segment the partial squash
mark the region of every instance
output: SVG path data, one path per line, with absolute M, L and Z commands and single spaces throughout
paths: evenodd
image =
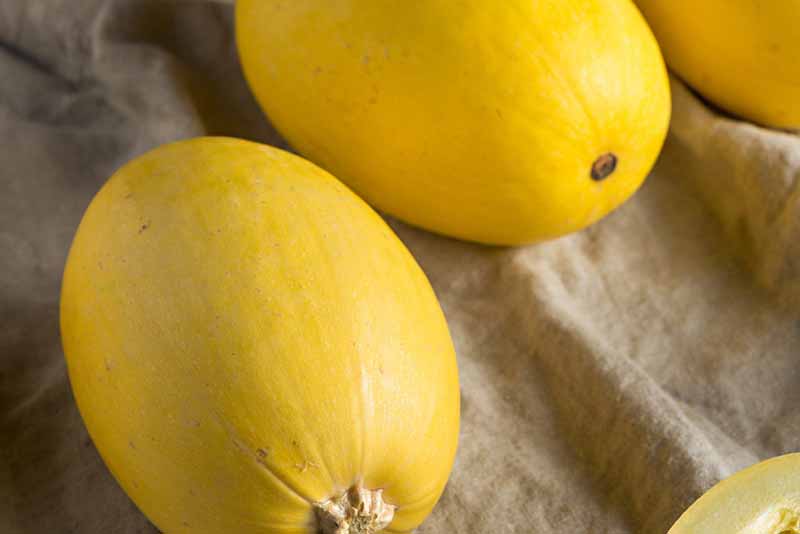
M 668 534 L 800 534 L 800 454 L 795 453 L 770 459 L 743 470 L 717 484 L 701 497 L 684 513 L 670 530 Z
M 654 31 L 670 67 L 692 87 L 713 103 L 733 114 L 763 125 L 781 128 L 800 128 L 800 0 L 759 1 L 747 0 L 636 0 Z

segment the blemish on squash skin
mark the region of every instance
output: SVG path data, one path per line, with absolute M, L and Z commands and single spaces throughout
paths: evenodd
M 310 468 L 317 468 L 320 466 L 319 465 L 312 461 L 306 459 L 302 464 L 295 464 L 295 468 L 297 468 L 301 473 L 305 473 Z
M 269 470 L 269 467 L 266 460 L 270 452 L 270 448 L 256 448 L 254 456 L 256 462 Z M 248 449 L 242 442 L 235 438 L 231 440 L 238 450 L 244 454 L 252 454 Z
M 269 453 L 269 449 L 266 449 L 260 448 L 256 450 L 256 461 L 260 464 L 266 467 L 267 467 L 266 459 Z
M 146 221 L 148 222 L 143 223 L 140 228 L 138 232 L 140 234 L 149 228 L 150 224 L 150 221 Z

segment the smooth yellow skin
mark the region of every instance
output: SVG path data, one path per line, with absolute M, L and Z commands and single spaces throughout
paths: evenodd
M 257 98 L 275 126 L 296 149 L 343 180 L 371 204 L 414 225 L 459 238 L 494 244 L 518 244 L 553 238 L 587 226 L 625 201 L 641 184 L 660 151 L 667 130 L 670 108 L 668 78 L 659 49 L 646 23 L 630 0 L 463 0 L 237 0 L 236 7 L 237 40 L 244 71 Z M 609 151 L 618 155 L 617 171 L 598 183 L 589 176 L 594 160 Z
M 167 533 L 227 534 L 316 532 L 311 503 L 337 495 L 356 484 L 385 489 L 384 499 L 398 508 L 390 532 L 408 531 L 423 522 L 443 490 L 456 452 L 459 418 L 459 393 L 455 355 L 443 315 L 425 276 L 404 246 L 376 213 L 333 177 L 303 159 L 271 147 L 234 139 L 201 138 L 163 146 L 127 164 L 110 179 L 90 204 L 75 237 L 64 274 L 61 307 L 62 338 L 75 397 L 94 442 L 120 484 L 154 524 Z
M 738 116 L 763 125 L 782 128 L 800 128 L 800 0 L 636 0 L 657 37 L 669 66 L 691 86 L 716 105 Z
M 800 453 L 794 453 L 770 459 L 743 470 L 717 484 L 690 506 L 670 530 L 669 534 L 800 534 Z

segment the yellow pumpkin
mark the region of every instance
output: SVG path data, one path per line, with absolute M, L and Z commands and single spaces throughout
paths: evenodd
M 736 115 L 764 125 L 782 128 L 800 128 L 800 0 L 667 0 L 636 0 L 658 39 L 668 64 L 678 75 L 710 101 Z
M 336 179 L 303 159 L 274 148 L 235 139 L 201 138 L 163 146 L 127 164 L 106 183 L 85 213 L 72 246 L 64 275 L 61 304 L 63 344 L 74 394 L 91 437 L 119 483 L 156 526 L 169 534 L 328 533 L 406 532 L 418 526 L 430 512 L 445 486 L 456 451 L 459 415 L 459 392 L 454 352 L 443 315 L 425 275 L 392 231 L 371 209 Z
M 670 530 L 668 534 L 800 534 L 800 454 L 796 453 L 770 459 L 745 469 L 717 484 L 690 506 Z
M 518 244 L 552 238 L 586 227 L 625 201 L 641 184 L 656 159 L 666 135 L 670 108 L 668 79 L 660 51 L 646 23 L 630 0 L 463 0 L 237 0 L 236 5 L 237 41 L 244 70 L 256 97 L 276 127 L 297 150 L 344 181 L 371 204 L 414 225 L 459 238 L 494 244 Z

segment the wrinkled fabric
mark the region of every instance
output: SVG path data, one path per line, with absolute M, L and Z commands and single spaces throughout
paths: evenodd
M 644 187 L 618 211 L 589 229 L 555 241 L 518 248 L 490 248 L 445 238 L 389 220 L 429 277 L 445 311 L 458 353 L 463 398 L 460 446 L 452 478 L 441 501 L 419 533 L 547 532 L 663 533 L 695 498 L 723 477 L 758 460 L 800 449 L 800 276 L 800 137 L 723 117 L 673 79 L 674 119 L 664 152 Z M 69 245 L 82 214 L 96 190 L 121 164 L 164 142 L 204 134 L 236 136 L 287 147 L 256 106 L 237 64 L 230 2 L 204 0 L 3 0 L 0 4 L 0 506 L 0 533 L 127 534 L 157 532 L 114 481 L 92 445 L 72 398 L 59 339 L 58 302 L 61 276 Z

